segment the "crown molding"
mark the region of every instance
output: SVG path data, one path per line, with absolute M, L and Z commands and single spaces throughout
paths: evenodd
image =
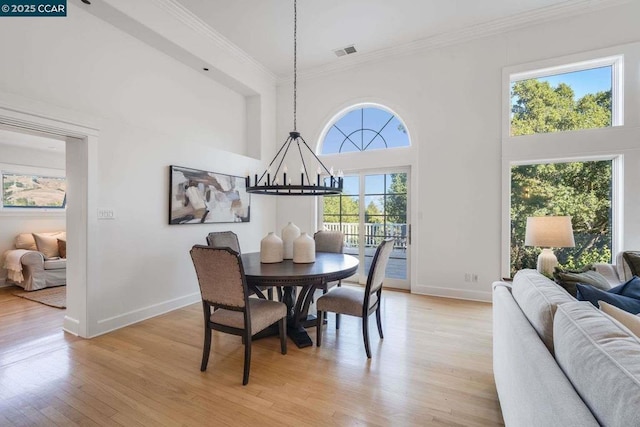
M 275 82 L 277 81 L 277 75 L 270 70 L 232 42 L 203 21 L 176 0 L 152 0 L 158 6 L 187 26 L 197 33 L 201 35 L 242 62 L 268 76 Z
M 563 3 L 511 16 L 440 34 L 430 37 L 360 55 L 346 56 L 341 58 L 336 62 L 305 70 L 298 71 L 298 80 L 310 79 L 359 67 L 364 64 L 394 57 L 405 56 L 416 53 L 436 49 L 515 30 L 520 28 L 533 26 L 543 23 L 593 12 L 631 2 L 633 0 L 570 0 Z M 291 84 L 293 80 L 293 75 L 286 75 L 277 77 L 277 85 Z

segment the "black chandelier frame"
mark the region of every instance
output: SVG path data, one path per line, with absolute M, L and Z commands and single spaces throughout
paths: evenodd
M 293 108 L 294 117 L 293 128 L 287 139 L 277 152 L 267 168 L 259 178 L 257 173 L 252 186 L 250 174 L 245 179 L 247 193 L 259 194 L 291 196 L 316 196 L 341 194 L 343 190 L 343 178 L 341 170 L 336 177 L 332 169 L 328 169 L 313 151 L 297 130 L 297 0 L 294 0 L 294 53 Z M 301 159 L 300 184 L 292 184 L 291 176 L 287 181 L 287 171 L 286 163 L 283 167 L 284 160 L 291 147 L 295 143 Z M 315 182 L 311 180 L 302 150 L 310 152 L 319 164 Z M 278 175 L 282 169 L 283 183 L 279 183 Z M 270 168 L 277 163 L 277 168 L 272 176 Z M 323 177 L 325 172 L 329 177 Z M 326 178 L 330 181 L 327 186 Z

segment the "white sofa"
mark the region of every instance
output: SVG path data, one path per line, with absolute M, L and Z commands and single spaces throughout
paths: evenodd
M 516 274 L 512 283 L 498 282 L 493 283 L 493 357 L 494 375 L 505 424 L 509 426 L 631 426 L 640 426 L 640 339 L 624 326 L 587 302 L 579 302 L 558 285 L 534 270 L 522 270 Z
M 17 235 L 14 242 L 15 249 L 6 252 L 4 266 L 7 270 L 7 282 L 22 287 L 28 291 L 38 290 L 48 287 L 66 285 L 66 257 L 60 257 L 58 239 L 64 241 L 66 247 L 66 233 L 62 231 L 57 232 L 39 233 L 24 233 Z M 39 237 L 37 243 L 35 237 Z

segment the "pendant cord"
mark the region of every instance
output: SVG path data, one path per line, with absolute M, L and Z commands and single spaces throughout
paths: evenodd
M 293 130 L 296 131 L 297 129 L 297 0 L 294 0 L 294 71 L 293 94 L 293 113 L 294 117 Z

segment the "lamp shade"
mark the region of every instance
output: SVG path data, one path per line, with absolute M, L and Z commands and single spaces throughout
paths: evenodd
M 571 216 L 541 216 L 539 217 L 528 217 L 526 225 L 525 246 L 552 247 L 574 247 L 575 245 L 571 220 Z

